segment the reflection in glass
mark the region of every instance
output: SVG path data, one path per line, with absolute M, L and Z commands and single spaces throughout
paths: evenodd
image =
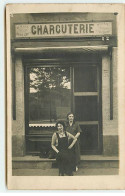
M 70 78 L 70 68 L 50 67 L 38 67 L 36 68 L 30 68 L 29 77 L 30 77 L 29 92 L 29 122 L 32 123 L 43 123 L 54 122 L 58 119 L 64 119 L 66 118 L 66 114 L 70 111 L 71 105 L 71 97 L 70 93 L 71 89 Z

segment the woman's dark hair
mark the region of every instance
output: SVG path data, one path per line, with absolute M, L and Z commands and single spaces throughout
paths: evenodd
M 69 112 L 67 115 L 67 119 L 68 121 L 68 116 L 72 114 L 73 114 L 74 117 L 74 113 L 73 112 Z
M 58 124 L 64 125 L 63 126 L 65 132 L 65 125 L 64 121 L 57 121 L 56 126 L 57 129 Z
M 73 112 L 69 112 L 67 115 L 67 122 L 69 120 L 68 117 L 69 115 L 73 114 L 74 118 L 73 123 L 75 123 L 75 117 Z

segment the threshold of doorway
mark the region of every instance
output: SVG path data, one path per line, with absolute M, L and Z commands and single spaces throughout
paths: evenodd
M 13 157 L 12 162 L 12 168 L 15 169 L 44 169 L 57 168 L 56 159 L 40 158 L 39 156 L 35 156 L 27 155 L 28 156 L 18 157 Z M 119 161 L 117 156 L 111 156 L 93 155 L 82 155 L 81 158 L 80 165 L 79 163 L 79 168 L 118 168 L 119 166 Z
M 81 155 L 81 161 L 118 161 L 119 159 L 119 157 L 117 156 L 112 156 L 96 155 Z M 56 159 L 41 158 L 39 156 L 25 155 L 27 156 L 14 157 L 13 156 L 12 161 L 16 162 L 20 161 L 24 162 L 22 161 L 36 161 L 40 162 L 38 161 L 43 162 L 41 161 L 54 162 L 55 160 Z

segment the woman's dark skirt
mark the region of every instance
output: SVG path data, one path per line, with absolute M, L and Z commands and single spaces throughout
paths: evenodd
M 58 165 L 59 171 L 59 175 L 63 175 L 65 174 L 70 176 L 73 175 L 73 171 L 75 171 L 75 164 L 76 166 L 75 162 L 75 158 L 74 149 L 69 149 L 65 150 L 61 150 L 57 155 L 56 160 Z

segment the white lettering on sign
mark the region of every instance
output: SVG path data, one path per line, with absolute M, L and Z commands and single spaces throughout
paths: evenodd
M 76 37 L 95 36 L 99 36 L 112 35 L 112 23 L 110 22 L 93 22 L 91 23 L 65 23 L 47 24 L 19 24 L 15 25 L 15 34 L 16 38 L 31 38 L 57 37 Z

